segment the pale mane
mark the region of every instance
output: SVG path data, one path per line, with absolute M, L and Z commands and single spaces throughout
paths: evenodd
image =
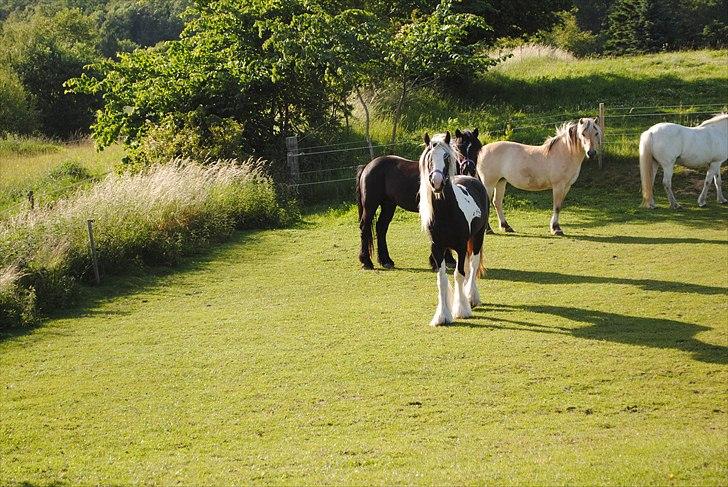
M 728 113 L 723 112 L 716 115 L 709 119 L 703 122 L 698 126 L 703 126 L 714 123 L 722 121 L 726 119 L 728 119 Z
M 565 141 L 567 147 L 571 152 L 577 145 L 577 136 L 576 132 L 577 122 L 566 122 L 556 128 L 556 135 L 547 139 L 544 143 L 547 147 L 547 154 L 556 142 L 562 139 Z

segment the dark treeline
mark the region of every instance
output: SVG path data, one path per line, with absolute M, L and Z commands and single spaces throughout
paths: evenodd
M 724 47 L 728 41 L 728 0 L 543 0 L 479 0 L 464 2 L 445 0 L 334 0 L 275 2 L 268 0 L 237 1 L 233 0 L 0 0 L 0 133 L 39 134 L 63 138 L 90 131 L 102 146 L 121 139 L 130 149 L 130 161 L 181 155 L 203 157 L 278 156 L 282 136 L 338 123 L 350 114 L 352 98 L 367 108 L 374 100 L 385 101 L 394 123 L 392 140 L 409 94 L 424 82 L 452 83 L 485 70 L 495 62 L 485 54 L 497 47 L 526 42 L 544 42 L 580 55 L 617 55 L 703 47 Z

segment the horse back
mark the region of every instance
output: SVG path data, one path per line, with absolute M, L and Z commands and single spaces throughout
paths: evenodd
M 365 166 L 360 177 L 360 182 L 364 196 L 369 198 L 393 203 L 409 211 L 418 212 L 417 196 L 419 189 L 419 162 L 392 155 L 388 155 L 375 158 Z

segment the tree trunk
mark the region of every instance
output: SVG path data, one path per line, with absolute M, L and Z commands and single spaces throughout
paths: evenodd
M 370 139 L 370 116 L 368 106 L 363 97 L 360 90 L 358 84 L 355 88 L 356 94 L 364 110 L 365 114 L 365 132 L 367 139 Z
M 407 92 L 407 82 L 405 78 L 402 84 L 402 89 L 400 99 L 396 108 L 393 121 L 393 125 L 391 138 L 390 143 L 393 149 L 396 139 L 396 135 L 398 126 Z

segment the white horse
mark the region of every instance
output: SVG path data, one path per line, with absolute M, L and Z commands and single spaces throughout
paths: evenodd
M 728 113 L 721 113 L 695 127 L 687 127 L 672 123 L 657 123 L 641 134 L 639 147 L 640 157 L 640 170 L 642 187 L 643 207 L 655 208 L 653 189 L 658 164 L 663 168 L 663 183 L 671 208 L 676 209 L 681 208 L 674 195 L 671 186 L 674 165 L 678 163 L 689 168 L 697 168 L 708 167 L 703 189 L 698 198 L 698 204 L 701 208 L 706 205 L 707 193 L 712 180 L 715 184 L 718 202 L 722 204 L 728 203 L 722 192 L 720 167 L 728 158 Z
M 507 232 L 514 231 L 506 221 L 503 209 L 503 200 L 507 182 L 521 190 L 536 191 L 553 189 L 553 212 L 550 224 L 551 232 L 556 235 L 563 235 L 559 222 L 559 215 L 565 197 L 573 183 L 577 180 L 585 155 L 590 158 L 594 157 L 602 139 L 602 132 L 598 119 L 583 118 L 576 122 L 568 122 L 558 128 L 555 136 L 548 139 L 540 146 L 533 146 L 507 141 L 502 141 L 488 144 L 480 150 L 477 165 L 478 175 L 492 198 L 497 211 L 500 227 Z M 488 225 L 488 234 L 493 232 Z

